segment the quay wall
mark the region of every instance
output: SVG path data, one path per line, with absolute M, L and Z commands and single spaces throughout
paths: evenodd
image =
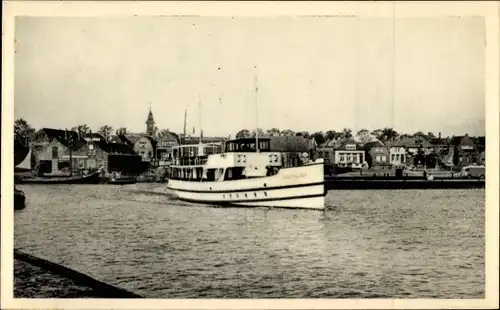
M 397 177 L 363 177 L 325 177 L 325 186 L 327 190 L 352 190 L 393 189 L 458 189 L 481 188 L 485 188 L 485 179 L 469 179 L 447 178 L 436 178 L 433 180 L 426 180 L 419 177 L 395 178 Z
M 143 297 L 134 293 L 124 290 L 94 279 L 89 276 L 61 265 L 24 253 L 14 248 L 14 259 L 24 264 L 24 266 L 28 265 L 34 266 L 47 272 L 55 277 L 59 277 L 70 281 L 81 287 L 89 288 L 86 293 L 89 297 L 102 298 L 141 298 Z M 15 286 L 21 286 L 26 285 L 25 281 L 14 281 L 20 284 Z M 18 287 L 14 290 L 24 292 L 23 288 Z M 14 276 L 16 279 L 16 274 L 19 275 L 23 273 L 16 270 Z M 59 290 L 61 291 L 65 290 L 65 287 L 60 287 Z M 42 282 L 38 285 L 47 285 L 46 283 Z M 16 264 L 19 266 L 23 266 L 22 264 Z

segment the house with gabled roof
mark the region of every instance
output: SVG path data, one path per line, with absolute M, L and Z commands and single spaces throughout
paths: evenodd
M 472 138 L 467 135 L 469 134 L 466 134 L 462 137 L 461 137 L 458 147 L 461 152 L 473 152 L 475 149 L 475 144 Z
M 464 166 L 472 164 L 477 164 L 480 159 L 480 152 L 477 151 L 476 146 L 473 139 L 467 134 L 460 137 L 456 137 L 455 144 L 457 139 L 459 141 L 457 147 L 458 154 L 459 166 Z
M 37 169 L 39 174 L 59 174 L 66 170 L 69 170 L 72 164 L 69 159 L 69 155 L 77 150 L 87 142 L 82 138 L 82 134 L 75 131 L 57 129 L 47 128 L 43 128 L 35 133 L 32 148 L 38 168 Z
M 156 156 L 159 162 L 159 166 L 167 166 L 171 164 L 173 159 L 173 147 L 180 145 L 180 137 L 175 133 L 168 131 L 161 136 L 157 139 Z
M 339 138 L 340 139 L 331 139 L 326 141 L 322 144 L 318 146 L 317 152 L 319 157 L 324 159 L 326 165 L 333 165 L 335 162 L 335 150 L 340 148 L 341 147 L 344 140 Z
M 389 143 L 385 146 L 388 148 L 389 152 L 389 163 L 393 166 L 404 166 L 409 164 L 409 157 L 404 144 L 403 145 L 399 143 L 397 141 L 393 143 Z
M 130 140 L 128 139 L 126 135 L 118 134 L 113 136 L 109 139 L 110 144 L 111 143 L 114 143 L 125 144 L 132 148 L 133 148 L 134 143 Z
M 107 141 L 102 135 L 96 134 L 88 134 L 83 136 L 87 143 L 74 152 L 77 169 L 93 170 L 97 170 L 101 169 L 105 174 L 117 171 L 126 174 L 136 174 L 142 171 L 141 157 L 130 146 L 124 143 L 119 143 Z
M 399 139 L 390 144 L 392 145 L 390 146 L 397 147 L 404 147 L 406 151 L 407 154 L 417 154 L 420 148 L 421 149 L 427 154 L 431 153 L 433 151 L 434 147 L 428 140 L 420 137 L 411 137 L 407 138 Z
M 152 137 L 147 135 L 143 135 L 142 137 L 135 142 L 133 148 L 136 153 L 142 158 L 142 161 L 151 164 L 155 164 L 156 157 L 156 153 L 157 141 Z
M 352 138 L 348 138 L 343 141 L 339 147 L 335 149 L 335 153 L 334 164 L 339 167 L 361 167 L 365 161 L 365 152 L 359 144 Z
M 373 140 L 364 144 L 363 147 L 367 154 L 365 154 L 367 159 L 368 164 L 372 167 L 376 167 L 387 166 L 391 164 L 390 159 L 390 153 L 388 148 L 381 141 L 377 140 Z

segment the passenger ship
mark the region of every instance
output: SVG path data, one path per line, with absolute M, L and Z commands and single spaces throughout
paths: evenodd
M 271 207 L 292 208 L 325 209 L 324 163 L 322 159 L 310 160 L 308 154 L 304 153 L 301 161 L 293 163 L 286 160 L 288 154 L 270 151 L 270 138 L 254 139 L 248 139 L 233 140 L 222 143 L 191 145 L 181 145 L 174 148 L 174 162 L 170 169 L 167 188 L 177 198 L 187 201 L 220 205 L 228 205 L 248 207 Z

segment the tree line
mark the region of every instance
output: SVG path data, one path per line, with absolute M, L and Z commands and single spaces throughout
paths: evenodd
M 426 134 L 421 131 L 411 134 L 399 133 L 392 128 L 388 128 L 376 129 L 371 131 L 367 129 L 362 129 L 358 131 L 354 135 L 352 130 L 348 128 L 344 128 L 342 131 L 330 130 L 325 132 L 321 131 L 310 133 L 306 131 L 300 131 L 296 132 L 290 129 L 282 130 L 276 128 L 272 128 L 265 131 L 259 127 L 258 130 L 259 136 L 267 135 L 270 136 L 302 136 L 308 138 L 314 138 L 318 145 L 330 140 L 343 139 L 347 139 L 355 136 L 361 143 L 367 143 L 375 138 L 383 143 L 392 142 L 398 139 L 409 138 L 414 138 L 424 140 L 431 140 L 437 138 L 431 131 Z M 236 138 L 254 138 L 256 135 L 256 130 L 241 129 L 236 135 Z M 444 138 L 445 141 L 451 138 Z
M 76 125 L 72 127 L 68 130 L 79 132 L 82 134 L 89 134 L 93 132 L 97 133 L 101 135 L 108 141 L 113 135 L 125 135 L 129 132 L 126 127 L 121 127 L 114 130 L 113 126 L 105 125 L 99 127 L 97 131 L 92 131 L 90 127 L 86 124 Z M 33 141 L 36 129 L 30 125 L 27 121 L 22 118 L 20 118 L 14 121 L 14 133 L 15 139 L 18 139 L 19 141 L 27 143 Z M 158 138 L 162 138 L 170 131 L 167 129 L 160 130 L 157 126 L 154 132 L 154 136 Z
M 317 144 L 320 145 L 327 141 L 337 139 L 347 139 L 355 136 L 359 142 L 364 144 L 375 138 L 384 143 L 392 142 L 398 139 L 411 138 L 430 141 L 438 137 L 432 132 L 425 133 L 421 131 L 412 134 L 400 133 L 389 127 L 374 130 L 362 129 L 354 134 L 351 129 L 345 128 L 339 131 L 333 130 L 324 131 L 319 131 L 311 133 L 306 131 L 294 131 L 290 129 L 281 130 L 277 128 L 273 128 L 266 130 L 259 128 L 255 130 L 242 129 L 236 134 L 236 138 L 254 138 L 257 131 L 260 136 L 302 136 L 308 138 L 314 138 Z M 14 121 L 14 130 L 15 138 L 24 142 L 32 142 L 36 131 L 26 120 L 20 118 Z M 126 127 L 121 127 L 114 130 L 113 126 L 105 125 L 100 127 L 95 132 L 100 134 L 108 140 L 115 134 L 125 135 L 129 132 Z M 87 124 L 80 124 L 69 129 L 83 134 L 87 134 L 93 132 Z M 161 138 L 171 131 L 168 129 L 160 129 L 156 127 L 154 133 L 155 138 Z M 471 137 L 476 144 L 480 144 L 484 146 L 484 136 L 482 140 L 477 137 Z M 443 137 L 441 143 L 450 143 L 454 137 Z

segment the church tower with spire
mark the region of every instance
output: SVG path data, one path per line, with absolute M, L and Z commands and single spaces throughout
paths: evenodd
M 150 136 L 154 136 L 155 132 L 155 123 L 153 115 L 151 108 L 151 106 L 150 104 L 148 116 L 146 122 L 147 127 L 146 130 L 146 134 Z

